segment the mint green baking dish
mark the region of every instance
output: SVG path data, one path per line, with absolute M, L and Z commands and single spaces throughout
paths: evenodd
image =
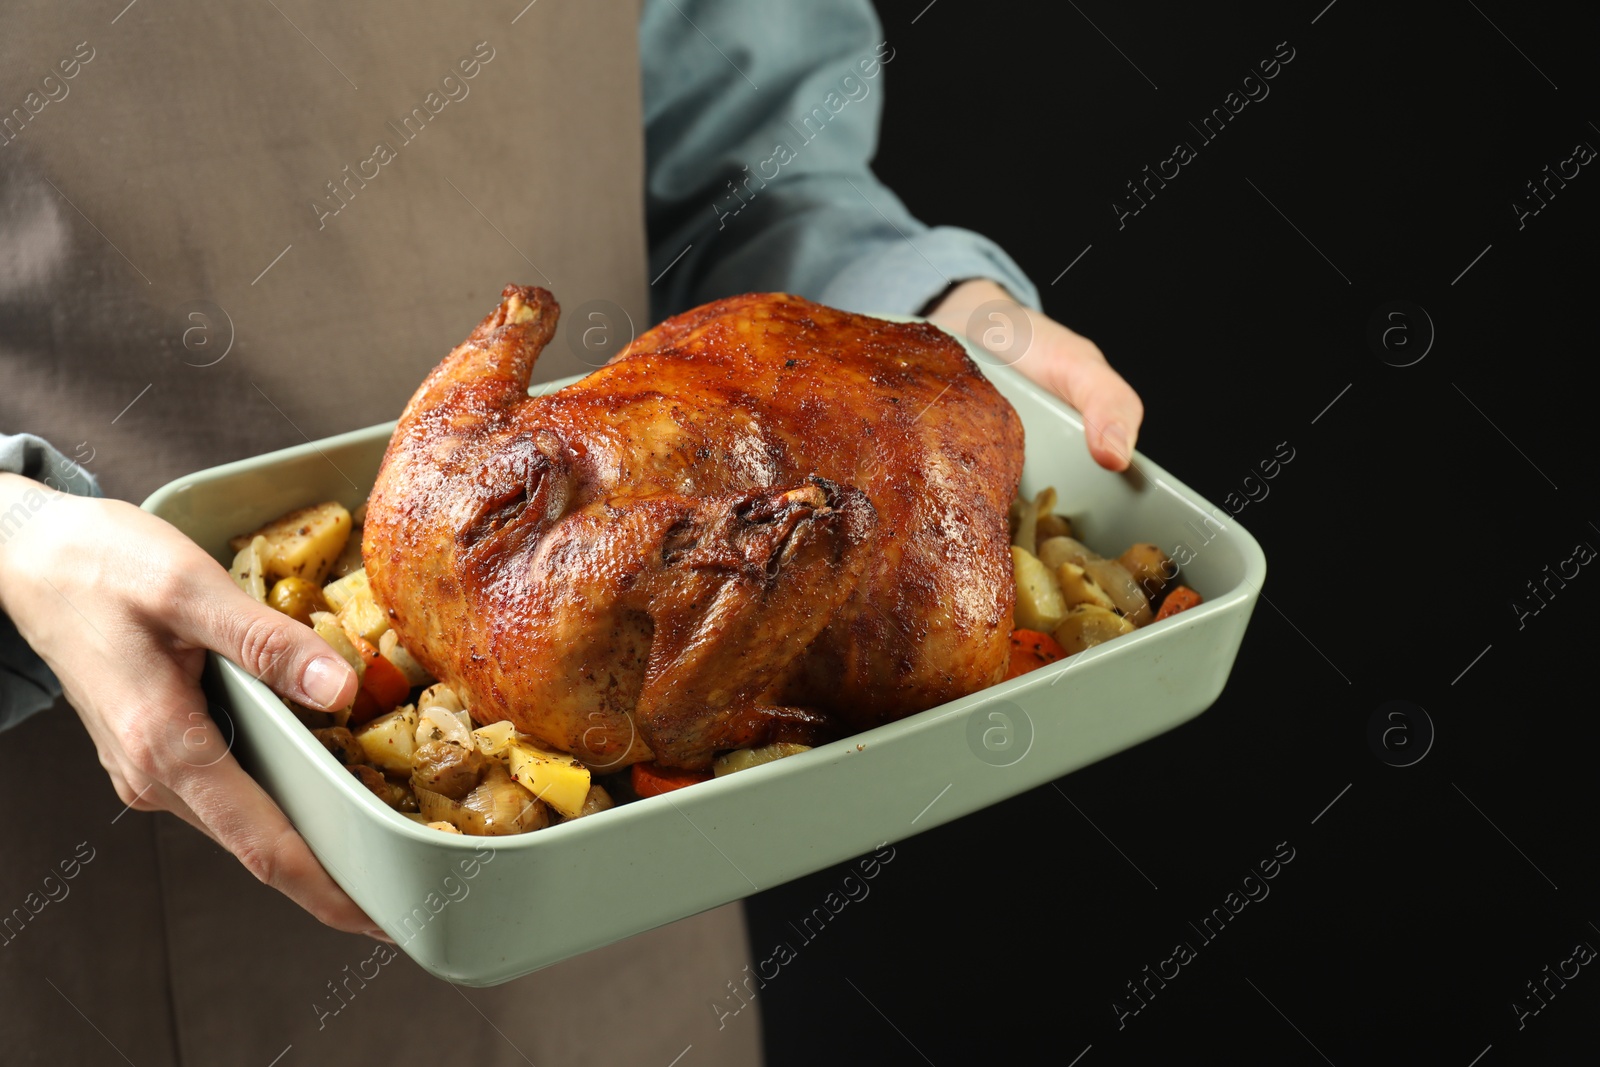
M 1203 605 L 1007 683 L 799 755 L 529 835 L 467 839 L 428 829 L 389 809 L 346 772 L 264 686 L 237 666 L 213 654 L 206 675 L 212 699 L 234 719 L 236 756 L 286 813 L 333 877 L 414 960 L 439 978 L 471 986 L 499 984 L 577 954 L 755 893 L 936 826 L 1054 779 L 1173 728 L 1211 706 L 1225 685 L 1264 578 L 1265 558 L 1256 540 L 1226 514 L 1141 455 L 1130 475 L 1109 474 L 1089 459 L 1078 414 L 1011 369 L 984 365 L 984 371 L 1017 409 L 1026 430 L 1025 495 L 1053 484 L 1086 543 L 1111 552 L 1137 541 L 1154 541 L 1181 562 L 1185 581 L 1205 596 Z M 202 471 L 162 487 L 144 503 L 226 564 L 228 538 L 293 508 L 331 498 L 355 508 L 373 483 L 393 426 L 392 422 Z

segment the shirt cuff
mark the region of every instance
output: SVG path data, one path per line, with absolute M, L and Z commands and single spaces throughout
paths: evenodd
M 7 730 L 31 716 L 52 706 L 62 693 L 61 686 L 49 668 L 22 638 L 8 617 L 0 614 L 0 731 Z
M 62 694 L 62 688 L 49 668 L 20 635 L 10 619 L 0 613 L 0 731 L 9 729 L 32 715 L 51 707 Z M 100 497 L 103 493 L 93 475 L 37 435 L 25 434 L 0 435 L 0 471 L 28 477 L 61 492 L 82 496 Z M 0 514 L 0 544 L 14 532 L 7 515 Z
M 938 227 L 904 238 L 892 240 L 854 260 L 827 284 L 817 301 L 846 311 L 914 315 L 953 284 L 977 278 L 992 280 L 1006 289 L 1018 302 L 1034 310 L 1042 310 L 1037 289 L 1017 264 L 997 244 L 971 231 L 953 227 Z
M 103 495 L 96 479 L 84 468 L 43 439 L 32 433 L 0 435 L 0 472 L 14 473 L 39 481 L 57 491 L 80 496 L 99 497 Z

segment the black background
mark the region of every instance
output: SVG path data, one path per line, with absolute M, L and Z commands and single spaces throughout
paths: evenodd
M 1600 573 L 1588 566 L 1520 626 L 1510 604 L 1583 541 L 1600 548 L 1592 477 L 1594 240 L 1600 177 L 1588 166 L 1520 229 L 1511 203 L 1581 141 L 1597 147 L 1593 8 L 1460 3 L 1397 6 L 1350 0 L 1220 5 L 879 1 L 886 37 L 895 47 L 878 171 L 923 220 L 967 226 L 999 240 L 1041 286 L 1047 312 L 1098 342 L 1147 402 L 1141 450 L 1218 503 L 1286 439 L 1297 456 L 1237 518 L 1265 547 L 1270 575 L 1225 693 L 1195 721 L 1061 780 L 902 843 L 865 901 L 847 909 L 760 993 L 772 1064 L 974 1062 L 1316 1064 L 1594 1063 L 1600 970 L 1588 966 L 1520 1029 L 1511 1003 L 1581 940 L 1600 948 L 1600 877 L 1593 846 L 1597 725 L 1591 666 Z M 1111 1003 L 1179 940 L 1282 840 L 1296 851 L 1270 888 L 1120 1029 Z M 1296 56 L 1219 137 L 1120 230 L 1110 204 L 1209 111 L 1286 40 Z M 1437 737 L 1423 760 L 1403 769 L 1382 763 L 1368 740 L 1368 720 L 1390 699 L 1426 708 Z M 838 867 L 753 898 L 751 936 L 758 958 L 840 882 Z M 1391 367 L 1367 344 L 1368 319 L 1401 298 L 1426 308 L 1437 338 L 1421 363 Z

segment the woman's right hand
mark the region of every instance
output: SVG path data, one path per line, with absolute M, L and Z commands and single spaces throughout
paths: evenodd
M 10 535 L 0 541 L 0 607 L 55 674 L 98 749 L 99 758 L 124 804 L 141 811 L 170 810 L 216 840 L 259 879 L 284 893 L 325 924 L 346 931 L 385 936 L 330 877 L 272 799 L 241 769 L 209 712 L 198 682 L 208 649 L 217 651 L 279 692 L 309 707 L 326 710 L 348 706 L 358 685 L 350 666 L 309 628 L 253 600 L 236 586 L 224 568 L 170 524 L 124 501 L 69 496 L 14 474 L 0 474 L 0 509 Z

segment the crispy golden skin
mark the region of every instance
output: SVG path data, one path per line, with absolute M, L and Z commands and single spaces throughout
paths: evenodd
M 480 722 L 506 718 L 544 743 L 602 768 L 653 758 L 668 766 L 703 769 L 718 751 L 781 740 L 817 741 L 903 717 L 998 682 L 1005 671 L 1014 594 L 1006 514 L 1021 472 L 1023 435 L 1017 416 L 953 340 L 931 325 L 888 323 L 780 294 L 739 296 L 691 310 L 640 336 L 609 364 L 550 396 L 527 395 L 532 365 L 556 328 L 557 305 L 542 288 L 507 286 L 500 306 L 426 378 L 399 420 L 368 507 L 362 551 L 372 587 L 404 644 L 433 674 L 458 689 Z

